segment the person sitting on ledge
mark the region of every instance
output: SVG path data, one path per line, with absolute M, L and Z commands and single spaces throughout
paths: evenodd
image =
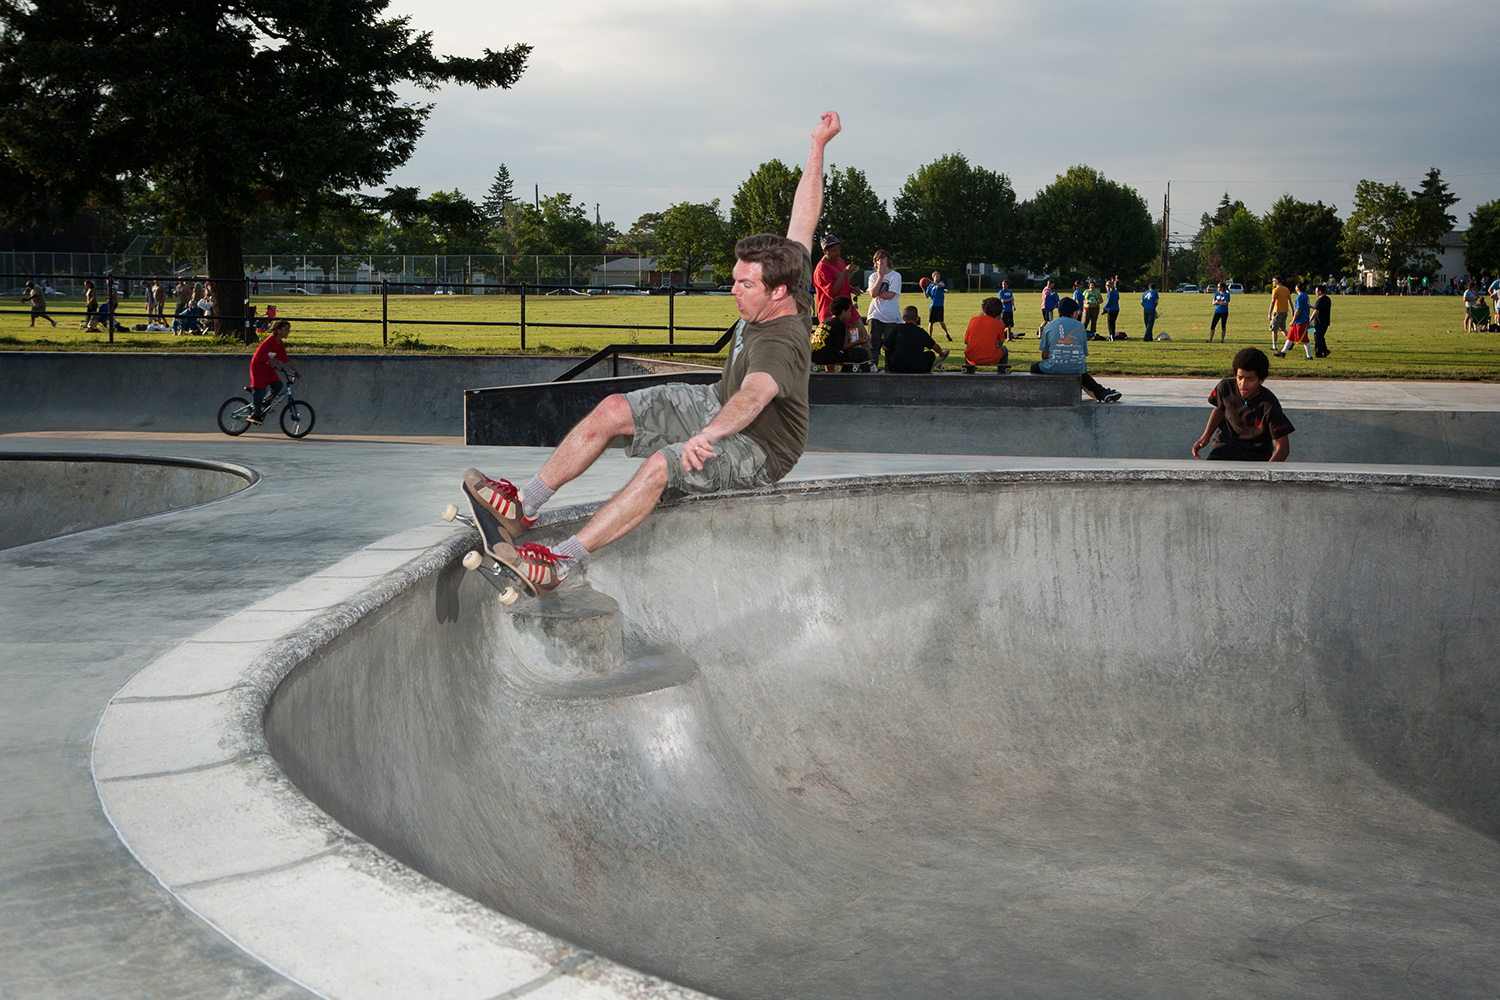
M 1205 458 L 1212 460 L 1281 462 L 1286 460 L 1290 452 L 1288 436 L 1295 428 L 1285 416 L 1275 395 L 1263 385 L 1269 371 L 1269 358 L 1258 348 L 1249 347 L 1238 352 L 1232 362 L 1234 375 L 1219 382 L 1207 399 L 1213 407 L 1204 433 L 1193 445 L 1191 451 L 1195 459 L 1217 431 L 1217 443 Z
M 866 364 L 869 360 L 869 352 L 857 344 L 858 330 L 849 328 L 854 315 L 851 296 L 841 295 L 832 299 L 829 317 L 812 330 L 811 341 L 811 359 L 814 365 L 823 365 L 826 371 L 852 372 L 856 364 Z
M 896 326 L 886 334 L 887 373 L 908 374 L 923 374 L 931 372 L 936 361 L 947 358 L 950 352 L 940 347 L 922 326 L 917 308 L 909 305 L 902 312 L 904 322 Z
M 965 361 L 963 369 L 966 373 L 974 373 L 979 366 L 996 365 L 998 374 L 1008 373 L 1007 327 L 1002 318 L 1002 299 L 991 296 L 981 301 L 981 314 L 970 319 L 964 336 L 965 348 Z
M 1076 318 L 1079 308 L 1078 303 L 1072 297 L 1063 297 L 1058 306 L 1058 318 L 1045 325 L 1039 334 L 1042 360 L 1031 365 L 1031 373 L 1073 375 L 1079 375 L 1082 386 L 1097 402 L 1118 402 L 1123 397 L 1119 391 L 1104 387 L 1087 373 L 1088 331 Z

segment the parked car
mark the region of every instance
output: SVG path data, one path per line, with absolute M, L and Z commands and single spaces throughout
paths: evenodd
M 1236 282 L 1230 282 L 1227 286 L 1227 291 L 1232 294 L 1239 294 L 1244 293 L 1245 290 L 1243 284 Z
M 1199 293 L 1200 289 L 1197 284 L 1183 283 L 1177 287 L 1177 292 L 1182 293 Z

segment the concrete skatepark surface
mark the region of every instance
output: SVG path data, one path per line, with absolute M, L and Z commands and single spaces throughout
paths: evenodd
M 258 476 L 246 468 L 226 463 L 171 461 L 73 454 L 51 455 L 10 455 L 0 452 L 0 508 L 6 515 L 0 526 L 0 549 L 220 499 L 252 485 Z
M 267 644 L 246 640 L 243 621 L 270 614 L 251 611 L 312 575 L 331 574 L 348 584 L 385 579 L 394 563 L 366 560 L 363 548 L 432 520 L 437 507 L 456 496 L 456 473 L 468 464 L 510 475 L 533 470 L 543 456 L 531 450 L 412 446 L 373 436 L 285 441 L 278 433 L 231 440 L 216 433 L 122 433 L 114 423 L 26 435 L 6 421 L 3 447 L 9 451 L 141 454 L 233 462 L 263 474 L 258 484 L 220 502 L 0 551 L 0 674 L 8 695 L 0 704 L 0 864 L 0 919 L 16 932 L 0 936 L 0 997 L 270 997 L 415 995 L 493 997 L 528 982 L 530 996 L 598 996 L 601 981 L 579 978 L 599 964 L 578 950 L 543 954 L 540 971 L 464 976 L 464 952 L 400 953 L 405 942 L 431 939 L 415 933 L 356 935 L 391 885 L 349 907 L 328 902 L 308 865 L 254 879 L 227 875 L 214 884 L 227 909 L 250 916 L 271 912 L 325 976 L 301 978 L 246 936 L 224 936 L 160 883 L 162 866 L 144 867 L 124 848 L 102 809 L 90 775 L 90 742 L 106 704 L 141 668 L 170 661 L 200 688 L 221 676 L 184 657 L 196 650 L 230 650 L 240 657 Z M 1374 791 L 1350 799 L 1361 808 L 1389 792 L 1396 832 L 1433 824 L 1439 848 L 1394 839 L 1395 862 L 1371 875 L 1372 885 L 1396 872 L 1437 871 L 1444 844 L 1461 848 L 1453 857 L 1484 875 L 1495 841 L 1380 770 Z M 1025 474 L 1078 470 L 1203 470 L 1201 463 L 968 456 L 808 455 L 794 476 L 1002 470 Z M 1461 929 L 1412 965 L 1415 996 L 1495 996 L 1490 944 L 1472 954 Z M 1312 848 L 1326 848 L 1302 804 L 1268 798 L 1272 811 L 1246 815 L 1289 833 L 1281 856 L 1298 858 L 1304 831 Z M 1437 386 L 1406 397 L 1432 409 L 1494 409 L 1496 386 Z M 595 471 L 558 496 L 562 505 L 600 498 L 624 481 L 634 464 L 609 454 Z M 1315 466 L 1294 462 L 1287 471 L 1455 476 L 1495 481 L 1494 468 Z M 1440 879 L 1430 888 L 1414 882 L 1390 904 L 1398 914 L 1426 900 L 1443 920 L 1463 910 Z M 1351 908 L 1310 915 L 1281 935 L 1293 944 L 1340 925 Z M 218 793 L 195 808 L 224 817 L 229 828 L 248 829 L 243 809 Z M 383 956 L 405 963 L 404 994 L 371 979 Z M 1345 406 L 1338 384 L 1277 383 L 1306 389 L 1310 402 Z M 143 815 L 182 817 L 184 830 L 201 828 L 155 799 L 142 798 Z M 370 863 L 418 896 L 424 893 L 376 854 Z M 1473 900 L 1493 900 L 1493 885 L 1465 871 Z M 1348 767 L 1373 769 L 1352 741 L 1343 750 Z M 449 899 L 438 907 L 476 925 L 481 919 Z M 145 749 L 173 743 L 159 728 L 146 730 Z M 1278 537 L 1290 547 L 1301 539 L 1293 518 Z M 1399 523 L 1376 519 L 1389 532 L 1424 523 L 1418 516 Z M 364 485 L 356 517 L 348 500 L 351 482 Z M 1180 395 L 1199 409 L 1206 382 Z M 1150 982 L 1140 982 L 1120 995 L 1155 995 Z M 1393 588 L 1414 569 L 1410 563 L 1392 567 Z M 172 696 L 161 707 L 192 706 L 190 697 Z M 266 893 L 277 877 L 287 884 L 284 896 Z M 1492 537 L 1475 536 L 1474 547 L 1493 551 Z M 1426 973 L 1433 961 L 1444 965 L 1446 979 Z M 1262 971 L 1239 971 L 1245 981 L 1262 982 Z M 139 783 L 123 780 L 100 787 L 120 790 Z M 1142 947 L 1154 953 L 1157 940 L 1145 932 Z M 1429 726 L 1417 719 L 1413 747 Z M 1360 523 L 1356 539 L 1377 528 Z M 1358 995 L 1362 979 L 1341 995 Z
M 975 476 L 689 503 L 663 510 L 548 603 L 583 608 L 576 632 L 541 638 L 528 610 L 502 611 L 490 588 L 452 562 L 290 673 L 265 715 L 273 750 L 296 782 L 353 831 L 465 894 L 625 963 L 723 997 L 1410 996 L 1483 996 L 1500 987 L 1500 785 L 1493 771 L 1500 731 L 1487 714 L 1500 697 L 1492 600 L 1500 570 L 1471 540 L 1498 537 L 1497 494 L 1383 484 L 1147 479 L 1080 472 L 1049 479 Z M 620 634 L 630 654 L 601 655 L 600 630 Z M 1281 537 L 1285 510 L 1296 510 L 1296 543 Z M 594 588 L 620 603 L 602 612 Z

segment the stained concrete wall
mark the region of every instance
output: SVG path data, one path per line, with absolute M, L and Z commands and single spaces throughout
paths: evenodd
M 256 476 L 247 469 L 217 463 L 79 455 L 0 455 L 0 549 L 214 500 L 243 490 L 255 481 Z
M 0 352 L 0 429 L 7 431 L 81 430 L 214 431 L 218 407 L 228 396 L 248 396 L 248 356 L 244 354 L 202 355 Z M 470 388 L 549 381 L 580 361 L 581 357 L 521 356 L 476 356 L 298 355 L 292 343 L 293 360 L 304 377 L 293 391 L 316 409 L 316 434 L 393 434 L 417 436 L 457 436 L 463 433 L 463 391 Z M 621 372 L 644 374 L 672 366 L 654 362 L 621 362 Z M 607 376 L 611 366 L 602 363 L 583 377 Z

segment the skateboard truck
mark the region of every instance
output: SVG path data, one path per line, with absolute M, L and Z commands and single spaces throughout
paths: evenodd
M 465 569 L 477 572 L 498 591 L 501 603 L 507 607 L 513 605 L 523 593 L 531 593 L 531 587 L 521 576 L 498 559 L 482 551 L 475 550 L 467 553 L 461 561 Z M 489 544 L 491 540 L 486 536 L 486 525 L 473 513 L 462 513 L 456 505 L 449 503 L 441 515 L 445 522 L 460 522 L 478 530 L 484 543 Z

